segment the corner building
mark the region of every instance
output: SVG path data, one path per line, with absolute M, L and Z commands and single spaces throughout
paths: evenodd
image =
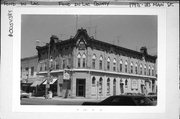
M 52 70 L 51 73 L 51 79 L 56 78 L 57 80 L 57 95 L 63 97 L 66 93 L 70 97 L 74 98 L 78 97 L 91 98 L 100 98 L 102 99 L 114 95 L 118 95 L 128 93 L 136 93 L 147 94 L 150 92 L 157 92 L 156 61 L 157 57 L 148 55 L 146 47 L 142 47 L 139 52 L 121 47 L 97 40 L 92 37 L 89 37 L 86 30 L 81 28 L 77 32 L 75 36 L 67 40 L 61 41 L 55 36 L 51 36 L 50 43 L 43 46 L 37 46 L 38 54 L 38 75 L 44 75 L 44 77 L 47 77 L 48 65 L 48 56 L 50 56 L 52 61 L 51 60 L 50 66 Z M 67 72 L 69 75 L 69 79 L 64 79 L 64 72 Z M 49 48 L 49 53 L 47 52 Z

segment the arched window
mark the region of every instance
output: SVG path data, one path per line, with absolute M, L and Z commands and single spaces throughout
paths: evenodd
M 151 75 L 151 66 L 149 66 L 149 75 Z
M 59 64 L 58 60 L 55 60 L 55 69 L 59 69 Z
M 142 75 L 142 64 L 140 64 L 140 75 Z
M 96 78 L 94 76 L 92 79 L 92 85 L 95 85 Z
M 116 95 L 116 79 L 114 79 L 113 82 L 113 95 Z
M 135 67 L 135 71 L 137 75 L 138 73 L 138 64 L 136 62 Z
M 102 94 L 102 90 L 103 86 L 102 88 L 103 83 L 103 79 L 101 77 L 99 80 L 99 93 Z
M 146 66 L 146 65 L 144 65 L 144 75 L 146 75 L 146 69 L 147 71 Z
M 81 55 L 80 52 L 77 56 L 78 60 L 78 68 L 82 67 L 81 66 Z
M 103 57 L 101 56 L 99 60 L 99 69 L 102 70 L 102 65 Z
M 133 73 L 133 62 L 131 62 L 131 73 Z
M 92 68 L 95 69 L 96 56 L 95 53 L 92 58 Z
M 111 93 L 110 92 L 110 79 L 108 77 L 107 82 L 107 94 Z
M 120 60 L 120 72 L 122 72 L 122 64 L 123 64 L 122 60 Z
M 107 70 L 110 70 L 110 58 L 108 56 L 107 63 Z
M 116 71 L 116 59 L 114 57 L 113 64 L 113 71 Z
M 82 65 L 84 69 L 86 65 L 85 66 L 86 62 L 86 55 L 84 53 L 82 57 L 83 59 L 83 64 Z
M 152 67 L 152 76 L 154 76 L 154 67 Z
M 128 64 L 126 60 L 125 65 L 125 73 L 129 72 L 128 71 Z
M 125 83 L 125 87 L 128 88 L 128 80 L 126 78 Z

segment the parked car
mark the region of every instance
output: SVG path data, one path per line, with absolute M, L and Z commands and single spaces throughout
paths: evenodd
M 21 92 L 20 99 L 25 98 L 29 98 L 30 96 L 30 94 L 25 92 L 26 91 L 22 91 L 21 89 Z
M 147 93 L 149 94 L 145 97 L 147 97 L 152 101 L 157 101 L 157 94 L 155 93 Z
M 99 105 L 98 106 L 102 105 L 107 106 L 105 105 L 109 106 L 107 105 L 112 106 L 151 106 L 155 104 L 148 98 L 144 96 L 139 95 L 139 96 L 122 95 L 116 95 L 118 96 L 111 96 L 100 102 L 85 102 L 81 105 L 97 105 L 95 106 Z

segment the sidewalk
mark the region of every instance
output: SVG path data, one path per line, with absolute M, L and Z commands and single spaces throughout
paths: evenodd
M 90 102 L 98 102 L 102 100 L 98 99 L 94 99 L 80 98 L 73 98 L 69 97 L 67 98 L 55 96 L 56 97 L 54 97 L 50 99 L 47 100 L 55 100 L 59 101 L 57 100 L 62 101 L 77 101 Z M 32 96 L 32 97 L 29 98 L 33 99 L 45 99 L 45 97 L 37 97 Z

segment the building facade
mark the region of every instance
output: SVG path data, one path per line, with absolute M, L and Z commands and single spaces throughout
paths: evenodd
M 31 80 L 37 77 L 36 75 L 37 71 L 38 60 L 38 56 L 37 55 L 35 56 L 23 58 L 21 60 L 21 81 L 25 83 L 32 82 Z
M 147 94 L 151 92 L 156 93 L 157 88 L 156 61 L 157 56 L 148 55 L 146 47 L 142 47 L 139 52 L 128 49 L 97 40 L 92 37 L 89 37 L 86 30 L 81 28 L 77 32 L 75 36 L 69 39 L 63 41 L 59 40 L 57 36 L 52 36 L 49 43 L 44 46 L 37 46 L 38 56 L 37 74 L 42 76 L 47 77 L 47 72 L 50 71 L 51 80 L 56 79 L 57 81 L 57 96 L 66 96 L 74 98 L 78 97 L 91 98 L 105 98 L 112 95 L 118 95 L 128 93 L 136 93 Z

